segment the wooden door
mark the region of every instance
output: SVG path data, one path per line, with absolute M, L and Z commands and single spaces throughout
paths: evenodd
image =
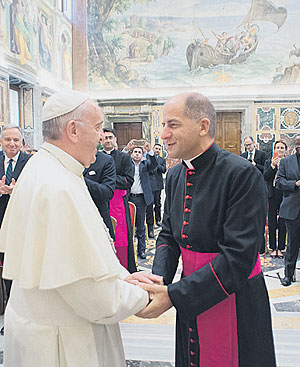
M 220 147 L 236 154 L 240 156 L 240 150 L 241 128 L 241 112 L 217 112 L 216 127 L 216 133 L 215 140 L 216 144 Z
M 114 129 L 116 132 L 117 137 L 118 149 L 121 150 L 125 147 L 130 140 L 134 139 L 138 139 L 142 138 L 142 122 L 135 122 L 133 123 L 114 123 Z

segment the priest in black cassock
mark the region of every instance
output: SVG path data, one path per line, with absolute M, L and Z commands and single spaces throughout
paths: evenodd
M 162 136 L 170 158 L 182 158 L 182 163 L 169 170 L 165 187 L 166 195 L 162 228 L 157 241 L 153 272 L 163 276 L 165 285 L 143 286 L 146 290 L 153 292 L 153 301 L 138 316 L 149 318 L 156 317 L 174 305 L 177 311 L 176 334 L 176 366 L 219 367 L 276 367 L 268 294 L 261 269 L 259 251 L 260 235 L 265 225 L 267 202 L 266 186 L 262 174 L 248 161 L 219 147 L 214 143 L 216 114 L 212 103 L 203 95 L 196 93 L 185 93 L 172 98 L 165 104 Z M 181 280 L 172 283 L 181 255 L 183 268 Z
M 116 219 L 117 223 L 115 229 L 115 246 L 117 255 L 122 265 L 131 273 L 136 272 L 137 271 L 134 252 L 133 237 L 128 198 L 127 191 L 130 190 L 134 180 L 134 169 L 129 155 L 116 149 L 117 139 L 115 130 L 110 128 L 104 128 L 102 142 L 103 152 L 111 156 L 114 160 L 116 171 L 116 188 L 113 196 L 109 203 L 110 214 Z

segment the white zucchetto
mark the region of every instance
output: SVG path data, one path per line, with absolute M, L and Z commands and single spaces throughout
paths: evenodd
M 42 110 L 42 121 L 47 121 L 54 118 L 61 116 L 72 111 L 79 106 L 90 97 L 78 91 L 70 90 L 65 90 L 55 93 L 49 97 L 45 103 Z

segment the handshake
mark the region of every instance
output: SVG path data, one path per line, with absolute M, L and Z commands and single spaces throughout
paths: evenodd
M 168 288 L 163 283 L 163 277 L 149 273 L 143 272 L 137 272 L 129 275 L 125 280 L 130 283 L 138 286 L 148 292 L 149 296 L 149 302 L 147 306 L 142 310 L 135 315 L 142 318 L 155 318 L 159 316 L 166 311 L 172 307 L 172 304 L 168 294 Z

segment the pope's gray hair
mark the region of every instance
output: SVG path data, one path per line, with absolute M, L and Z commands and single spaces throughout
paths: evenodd
M 63 130 L 67 123 L 71 120 L 76 120 L 84 122 L 84 117 L 91 107 L 90 104 L 86 103 L 90 99 L 88 99 L 72 111 L 65 114 L 46 121 L 42 121 L 42 132 L 44 140 L 57 140 L 61 138 Z
M 2 129 L 1 134 L 1 139 L 2 137 L 2 135 L 4 131 L 11 129 L 18 129 L 20 133 L 22 138 L 23 138 L 23 134 L 22 130 L 18 125 L 14 124 L 9 124 L 5 125 Z

